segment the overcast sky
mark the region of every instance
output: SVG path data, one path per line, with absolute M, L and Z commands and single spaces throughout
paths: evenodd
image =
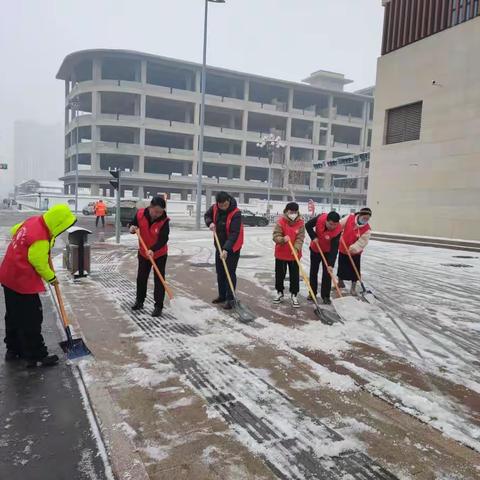
M 201 62 L 204 0 L 3 0 L 0 21 L 0 163 L 12 160 L 13 122 L 18 119 L 30 119 L 44 123 L 63 122 L 64 84 L 54 77 L 64 57 L 73 51 L 94 48 L 116 48 L 136 50 L 193 61 Z M 324 69 L 343 73 L 356 82 L 348 89 L 357 89 L 374 84 L 377 57 L 380 51 L 383 11 L 380 0 L 226 0 L 227 4 L 210 4 L 208 63 L 217 66 L 291 80 L 299 81 L 315 70 Z M 0 171 L 0 187 L 5 184 L 5 172 Z

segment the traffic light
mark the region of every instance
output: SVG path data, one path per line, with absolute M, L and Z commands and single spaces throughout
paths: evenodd
M 120 177 L 120 170 L 113 171 L 111 170 L 108 172 L 113 176 L 115 180 L 112 180 L 109 182 L 114 189 L 117 190 L 118 190 Z

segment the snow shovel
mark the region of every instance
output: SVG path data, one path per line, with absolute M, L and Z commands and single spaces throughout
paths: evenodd
M 342 236 L 341 235 L 340 240 L 344 248 L 346 251 L 357 278 L 362 287 L 362 291 L 361 296 L 363 300 L 369 303 L 374 303 L 377 298 L 374 293 L 370 290 L 366 288 L 361 278 L 361 276 L 349 250 Z
M 358 314 L 360 303 L 353 297 L 349 297 L 343 296 L 341 292 L 339 287 L 338 282 L 334 274 L 329 269 L 328 263 L 324 254 L 317 242 L 318 249 L 321 256 L 324 264 L 331 278 L 337 292 L 338 298 L 332 300 L 332 304 L 334 307 L 336 312 L 341 319 L 342 323 L 344 323 L 343 320 L 348 320 L 348 315 L 352 316 L 352 311 Z
M 168 296 L 170 301 L 172 301 L 174 297 L 172 292 L 166 281 L 160 271 L 157 265 L 152 257 L 148 256 L 149 259 L 152 265 Z M 149 250 L 144 241 L 138 229 L 136 231 L 140 244 L 145 251 L 146 252 Z
M 321 322 L 327 325 L 333 325 L 337 321 L 339 321 L 339 316 L 330 311 L 320 308 L 315 295 L 312 289 L 308 278 L 298 257 L 297 253 L 290 239 L 288 241 L 289 246 L 297 264 L 306 286 L 313 301 L 315 305 L 314 314 L 319 318 Z
M 214 236 L 216 245 L 226 274 L 227 278 L 233 297 L 234 308 L 235 312 L 238 316 L 241 322 L 248 323 L 254 321 L 256 317 L 247 307 L 238 300 L 236 296 L 235 291 L 231 277 L 225 259 L 221 256 L 222 250 L 220 242 L 217 234 L 214 230 Z
M 92 354 L 81 337 L 75 339 L 72 337 L 71 328 L 65 308 L 59 285 L 57 282 L 54 286 L 57 302 L 54 297 L 54 302 L 57 308 L 65 330 L 67 338 L 67 340 L 59 343 L 60 346 L 69 359 L 75 359 Z M 50 286 L 49 284 L 50 291 L 52 291 Z

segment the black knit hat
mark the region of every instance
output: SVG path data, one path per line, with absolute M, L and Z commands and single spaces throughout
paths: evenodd
M 292 211 L 297 212 L 299 211 L 299 207 L 298 203 L 294 202 L 289 202 L 286 206 L 284 210 L 284 212 L 288 211 Z
M 366 207 L 365 207 L 361 209 L 360 210 L 358 213 L 360 215 L 367 215 L 372 216 L 372 210 L 370 208 Z

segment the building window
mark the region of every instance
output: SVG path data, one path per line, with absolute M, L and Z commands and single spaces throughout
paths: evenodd
M 478 15 L 479 13 L 479 0 L 474 0 L 473 7 L 473 15 L 474 17 Z
M 423 102 L 417 102 L 415 103 L 387 110 L 385 144 L 391 144 L 410 141 L 419 140 L 421 127 L 422 109 Z

